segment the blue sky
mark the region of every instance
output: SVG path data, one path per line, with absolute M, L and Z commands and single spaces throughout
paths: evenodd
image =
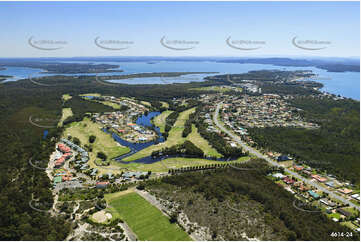
M 291 56 L 333 56 L 342 57 L 359 56 L 360 48 L 360 9 L 359 2 L 50 2 L 0 2 L 0 18 L 2 34 L 0 40 L 0 57 L 37 57 L 106 56 Z M 108 50 L 97 47 L 94 43 L 96 36 L 101 40 L 112 40 L 132 42 L 127 50 Z M 40 50 L 30 46 L 27 42 L 32 35 L 32 41 L 48 40 L 65 42 L 62 49 L 50 51 Z M 234 40 L 257 41 L 262 44 L 246 45 L 246 47 L 260 47 L 259 49 L 246 51 L 232 48 L 226 44 L 226 39 L 230 36 Z M 321 50 L 307 50 L 295 47 L 292 43 L 292 39 L 297 36 L 297 40 L 309 40 L 326 41 L 327 44 L 310 45 L 310 47 L 327 47 Z M 175 50 L 164 47 L 160 44 L 160 40 L 164 35 L 166 40 L 175 40 L 196 41 L 196 44 L 180 45 L 171 45 L 175 47 L 195 47 L 190 50 Z M 107 47 L 126 47 L 122 45 L 101 44 Z M 43 46 L 60 46 L 55 44 Z

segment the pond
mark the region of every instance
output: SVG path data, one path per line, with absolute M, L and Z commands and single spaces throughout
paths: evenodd
M 134 163 L 151 164 L 163 160 L 163 159 L 180 157 L 185 158 L 200 158 L 198 157 L 192 157 L 180 154 L 178 155 L 166 155 L 154 157 L 150 156 L 144 157 L 133 161 L 127 162 L 123 161 L 123 159 L 132 155 L 148 147 L 165 141 L 160 131 L 159 127 L 155 126 L 151 121 L 153 118 L 161 114 L 160 112 L 150 112 L 141 116 L 136 120 L 136 124 L 140 126 L 147 127 L 151 128 L 155 130 L 158 136 L 158 138 L 154 141 L 147 142 L 143 143 L 133 143 L 125 140 L 118 136 L 117 134 L 113 133 L 112 134 L 113 139 L 123 146 L 129 147 L 131 151 L 114 159 L 118 162 L 124 164 Z M 218 161 L 230 161 L 230 158 L 202 157 L 204 159 Z M 109 130 L 103 129 L 104 132 L 109 133 Z

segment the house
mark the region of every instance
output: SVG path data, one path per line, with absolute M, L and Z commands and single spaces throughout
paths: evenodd
M 285 155 L 282 155 L 277 157 L 277 161 L 280 162 L 285 161 L 292 160 L 292 158 L 289 158 L 289 157 Z
M 310 176 L 313 174 L 311 172 L 307 170 L 303 170 L 302 172 L 307 175 Z
M 345 188 L 344 189 L 340 189 L 339 191 L 344 194 L 346 195 L 352 193 L 353 191 L 353 190 Z
M 335 187 L 335 185 L 333 181 L 328 181 L 330 182 L 326 182 L 325 184 L 330 187 L 333 188 Z
M 354 194 L 350 196 L 352 197 L 352 198 L 360 201 L 360 194 Z
M 338 208 L 335 210 L 346 217 L 350 217 L 352 214 L 349 212 L 341 208 Z
M 58 145 L 58 149 L 63 153 L 67 153 L 71 151 L 71 149 L 67 146 L 61 143 L 59 144 Z
M 336 205 L 336 204 L 329 200 L 325 199 L 320 199 L 320 202 L 327 206 L 331 207 L 335 207 Z
M 134 177 L 138 179 L 143 175 L 144 176 L 145 176 L 149 173 L 145 172 L 124 172 L 122 175 L 123 178 L 127 180 L 128 180 Z
M 327 181 L 327 179 L 316 174 L 317 175 L 311 175 L 311 177 L 317 180 L 317 181 L 322 183 Z
M 294 180 L 286 176 L 286 178 L 285 176 L 282 180 L 287 184 L 293 184 L 296 182 Z
M 97 168 L 94 168 L 91 173 L 90 176 L 95 176 L 96 175 L 98 171 Z
M 109 184 L 110 183 L 106 181 L 104 182 L 97 182 L 96 184 L 96 188 L 106 188 Z
M 316 193 L 311 190 L 308 191 L 308 192 L 310 196 L 311 196 L 315 199 L 317 199 L 321 197 Z
M 272 175 L 274 177 L 278 179 L 282 179 L 286 176 L 280 173 L 276 173 Z
M 296 171 L 302 171 L 304 167 L 303 166 L 299 166 L 295 165 L 296 166 L 293 166 Z
M 72 176 L 70 175 L 63 175 L 62 178 L 63 183 L 65 181 L 71 181 L 72 180 Z

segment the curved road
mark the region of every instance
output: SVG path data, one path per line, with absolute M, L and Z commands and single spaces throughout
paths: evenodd
M 218 128 L 227 134 L 235 141 L 242 146 L 243 149 L 256 156 L 265 160 L 274 166 L 280 166 L 277 162 L 262 154 L 257 150 L 253 148 L 248 146 L 237 136 L 233 134 L 223 126 L 220 124 L 218 120 L 219 110 L 222 104 L 223 103 L 219 103 L 216 108 L 216 110 L 213 116 L 213 120 L 214 122 L 218 127 Z M 297 173 L 290 170 L 286 168 L 284 168 L 288 173 L 300 180 L 301 180 L 307 184 L 311 185 L 324 192 L 328 193 L 330 197 L 334 198 L 343 202 L 343 203 L 355 208 L 360 211 L 360 207 L 354 204 L 348 200 L 343 197 L 340 196 L 320 185 L 311 181 L 310 180 L 303 177 Z

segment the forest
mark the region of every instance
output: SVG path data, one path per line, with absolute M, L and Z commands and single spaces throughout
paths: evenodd
M 163 198 L 173 199 L 181 205 L 178 211 L 184 211 L 197 222 L 204 226 L 211 226 L 213 235 L 217 238 L 220 233 L 225 240 L 241 239 L 231 232 L 246 229 L 242 226 L 247 227 L 248 233 L 262 240 L 301 240 L 305 241 L 312 240 L 359 240 L 358 233 L 353 233 L 353 237 L 340 237 L 334 238 L 330 236 L 333 231 L 346 232 L 351 232 L 349 229 L 331 221 L 322 213 L 310 213 L 298 210 L 293 206 L 294 196 L 282 187 L 276 184 L 266 176 L 271 169 L 264 160 L 255 160 L 250 164 L 238 165 L 244 168 L 252 168 L 252 170 L 242 171 L 230 167 L 214 169 L 210 171 L 182 173 L 178 175 L 164 177 L 156 181 L 152 180 L 143 182 L 145 188 Z M 221 217 L 226 214 L 230 215 L 224 210 L 227 204 L 246 204 L 254 209 L 240 208 L 238 219 L 242 217 L 252 216 L 253 222 L 258 226 L 246 225 L 230 221 L 231 217 Z M 197 207 L 199 211 L 196 216 L 192 215 L 193 207 Z M 264 227 L 264 233 L 259 233 L 260 229 Z M 204 215 L 205 219 L 200 218 Z
M 193 88 L 221 84 L 225 84 L 220 80 L 211 80 L 200 83 L 161 85 L 130 85 L 118 84 L 110 86 L 102 84 L 96 81 L 95 76 L 54 76 L 36 79 L 37 84 L 25 79 L 14 82 L 8 82 L 0 84 L 0 187 L 0 240 L 64 240 L 71 229 L 70 221 L 61 216 L 51 216 L 46 212 L 40 212 L 30 207 L 28 203 L 34 201 L 42 207 L 47 208 L 51 207 L 53 200 L 51 192 L 51 183 L 42 168 L 46 167 L 50 154 L 54 151 L 55 143 L 64 129 L 56 127 L 63 107 L 70 107 L 75 115 L 65 122 L 75 121 L 87 112 L 105 112 L 113 110 L 111 107 L 81 99 L 77 95 L 87 93 L 100 93 L 104 95 L 133 97 L 159 104 L 159 101 L 165 101 L 171 104 L 171 99 L 180 97 L 193 99 L 203 93 L 213 93 L 209 91 L 192 91 Z M 320 146 L 316 145 L 314 152 L 320 156 L 325 155 L 328 160 L 334 162 L 335 174 L 338 170 L 347 177 L 351 174 L 354 178 L 359 168 L 359 117 L 359 103 L 348 100 L 337 102 L 329 101 L 329 105 L 323 105 L 324 100 L 294 100 L 295 105 L 303 109 L 305 117 L 311 120 L 317 120 L 323 127 L 315 134 L 308 131 L 302 131 L 301 135 L 310 139 L 304 145 L 307 149 L 297 146 L 297 140 L 290 137 L 288 141 L 291 147 L 295 147 L 291 154 L 295 153 L 306 156 L 313 137 L 317 137 L 324 143 Z M 315 222 L 311 222 L 308 226 L 308 218 L 303 216 L 303 220 L 295 221 L 288 221 L 282 214 L 282 220 L 290 223 L 288 229 L 292 229 L 296 234 L 286 232 L 292 238 L 316 238 L 327 239 L 323 234 L 311 229 L 311 225 L 324 231 L 328 224 L 320 218 Z M 211 145 L 225 156 L 239 156 L 240 150 L 231 150 L 224 144 L 219 134 L 206 132 L 206 126 L 202 121 L 197 119 L 196 125 L 201 135 L 209 141 Z M 277 191 L 277 201 L 288 195 L 284 191 L 280 191 L 277 186 L 271 191 L 272 184 L 260 179 L 268 186 L 261 188 L 270 192 L 264 196 L 271 201 L 269 206 L 273 207 L 275 216 L 280 216 L 281 210 L 272 198 L 267 198 L 273 191 Z M 39 128 L 29 122 L 29 116 L 35 121 L 47 120 L 49 128 Z M 180 112 L 198 104 L 190 101 L 187 107 L 169 107 L 173 110 Z M 73 98 L 63 103 L 62 94 L 70 94 Z M 305 235 L 291 226 L 297 226 L 308 231 Z M 329 228 L 338 231 L 342 229 L 331 224 Z M 276 139 L 271 145 L 281 144 L 280 139 Z M 298 216 L 297 212 L 291 210 L 285 212 L 288 216 L 292 212 Z M 325 150 L 330 151 L 331 155 L 320 153 Z M 37 166 L 32 166 L 29 161 L 33 161 Z M 214 184 L 210 180 L 205 177 L 205 181 Z M 44 131 L 49 132 L 44 138 Z M 332 159 L 332 155 L 340 157 Z M 244 176 L 249 180 L 253 177 Z M 259 135 L 255 132 L 255 136 L 264 137 Z M 223 177 L 221 180 L 229 181 Z M 200 184 L 205 184 L 197 179 Z M 209 189 L 215 189 L 211 185 Z M 325 224 L 319 223 L 322 220 Z
M 85 93 L 100 93 L 104 95 L 121 96 L 128 96 L 150 101 L 156 103 L 163 100 L 168 101 L 174 97 L 186 96 L 191 97 L 199 95 L 199 92 L 188 92 L 188 88 L 193 88 L 194 84 L 148 85 L 140 85 L 134 86 L 124 85 L 108 86 L 100 84 L 95 80 L 95 76 L 81 76 L 77 77 L 61 76 L 54 76 L 37 79 L 37 85 L 26 79 L 0 84 L 0 91 L 0 184 L 1 188 L 0 193 L 0 240 L 64 240 L 71 229 L 71 225 L 63 216 L 51 216 L 46 212 L 40 212 L 30 207 L 29 203 L 39 204 L 42 209 L 49 209 L 54 201 L 51 192 L 51 183 L 43 169 L 47 166 L 50 154 L 54 151 L 55 143 L 64 130 L 56 127 L 63 107 L 70 107 L 74 115 L 65 122 L 77 121 L 87 112 L 102 112 L 113 111 L 111 107 L 81 99 L 78 95 Z M 29 117 L 38 122 L 46 122 L 50 128 L 42 128 L 32 125 L 29 121 Z M 62 103 L 62 96 L 66 92 L 73 97 L 66 102 Z M 45 138 L 44 131 L 49 131 Z M 29 160 L 37 166 L 30 165 Z
M 311 166 L 335 175 L 343 180 L 351 181 L 354 184 L 359 184 L 360 170 L 360 103 L 351 99 L 335 100 L 328 98 L 299 97 L 291 100 L 291 104 L 296 107 L 302 109 L 301 114 L 307 121 L 316 123 L 320 125 L 320 129 L 281 128 L 276 127 L 263 129 L 259 128 L 249 129 L 249 133 L 258 146 L 290 155 L 298 160 L 302 161 Z

